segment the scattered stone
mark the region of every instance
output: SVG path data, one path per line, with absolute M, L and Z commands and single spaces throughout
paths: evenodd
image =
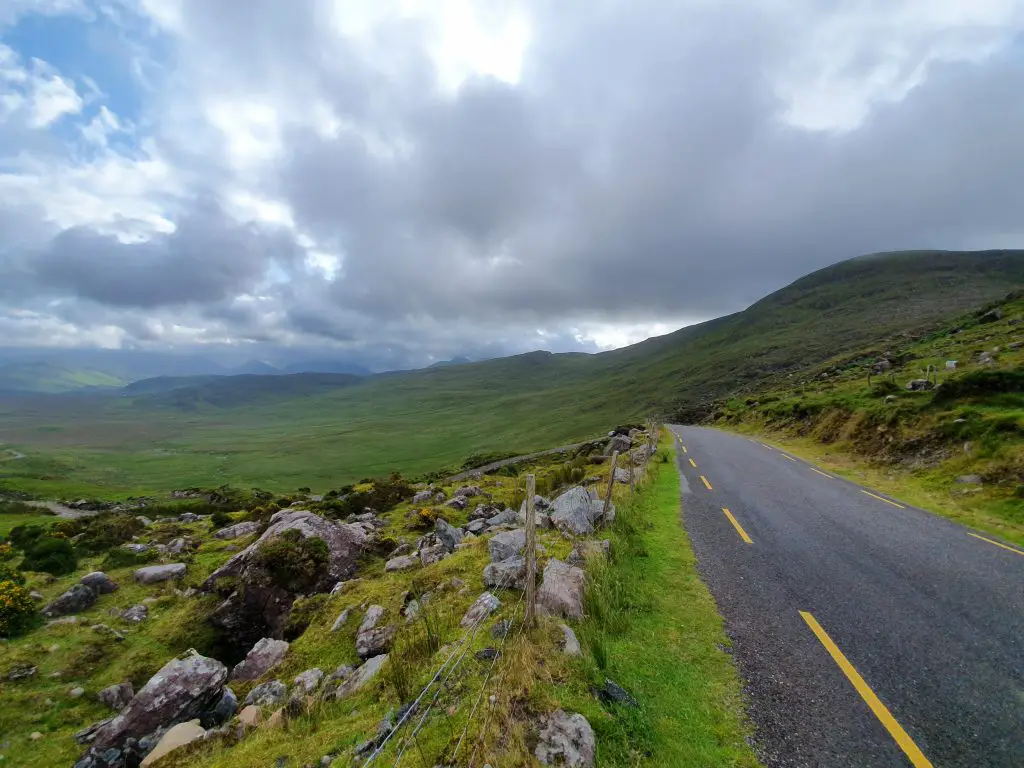
M 227 669 L 217 660 L 200 655 L 192 649 L 185 654 L 167 663 L 154 675 L 121 712 L 94 733 L 92 751 L 98 755 L 111 748 L 121 748 L 127 739 L 143 737 L 161 727 L 171 726 L 194 718 L 207 709 L 218 699 L 227 677 Z
M 984 365 L 991 365 L 994 361 L 991 353 L 987 351 L 982 351 L 979 356 L 978 363 Z
M 507 508 L 498 514 L 486 519 L 486 522 L 489 527 L 495 527 L 505 525 L 513 525 L 518 523 L 518 515 L 514 510 Z
M 119 589 L 119 585 L 110 579 L 104 572 L 96 571 L 85 575 L 80 579 L 80 583 L 94 590 L 98 595 L 113 593 Z
M 563 633 L 563 638 L 562 651 L 565 655 L 572 656 L 581 656 L 581 647 L 575 632 L 567 625 L 561 622 L 560 627 Z
M 222 725 L 231 719 L 238 710 L 238 700 L 236 695 L 230 687 L 225 687 L 219 701 L 213 709 L 203 713 L 200 719 L 200 724 L 207 728 L 210 728 Z
M 135 554 L 142 554 L 150 550 L 150 545 L 139 543 L 125 543 L 123 548 Z
M 174 750 L 193 742 L 204 737 L 206 732 L 201 726 L 198 719 L 194 719 L 173 726 L 165 733 L 151 752 L 141 761 L 140 768 L 146 768 Z
M 277 706 L 283 702 L 287 695 L 287 686 L 279 680 L 272 680 L 257 686 L 250 691 L 244 702 L 246 708 L 250 705 L 273 707 Z
M 593 532 L 596 524 L 603 515 L 604 502 L 596 498 L 589 490 L 579 486 L 574 486 L 553 501 L 550 517 L 551 521 L 555 528 L 573 535 L 586 535 Z M 610 517 L 615 516 L 612 510 Z
M 358 634 L 356 640 L 356 649 L 359 656 L 363 659 L 382 655 L 389 649 L 396 633 L 397 629 L 394 625 L 382 626 Z
M 419 553 L 421 562 L 423 566 L 428 566 L 440 561 L 449 553 L 443 544 L 439 544 L 422 548 Z
M 322 684 L 324 677 L 324 672 L 318 668 L 311 668 L 301 673 L 293 679 L 294 684 L 302 689 L 305 694 L 311 694 Z
M 80 686 L 76 686 L 68 691 L 68 696 L 71 698 L 79 698 L 85 694 L 85 689 Z
M 38 667 L 26 664 L 16 664 L 9 669 L 7 676 L 8 681 L 15 681 L 30 678 L 36 676 Z
M 411 553 L 413 550 L 412 544 L 405 542 L 398 545 L 389 555 L 389 560 L 399 556 Z
M 488 540 L 488 551 L 492 562 L 499 562 L 523 553 L 525 548 L 526 540 L 526 531 L 521 529 L 497 533 Z
M 1002 312 L 1000 308 L 995 308 L 983 314 L 978 320 L 982 323 L 988 323 L 995 322 L 1003 318 Z
M 97 592 L 90 587 L 83 584 L 76 584 L 42 609 L 42 614 L 49 618 L 57 617 L 81 612 L 89 608 L 96 602 Z
M 491 634 L 493 639 L 504 639 L 508 634 L 511 628 L 511 621 L 506 619 L 504 620 L 500 620 L 492 627 Z
M 242 726 L 246 728 L 255 728 L 261 722 L 261 710 L 259 706 L 255 705 L 247 705 L 239 713 L 239 721 Z
M 469 608 L 459 624 L 466 629 L 484 620 L 500 607 L 501 603 L 497 597 L 489 592 L 483 592 Z
M 330 632 L 336 632 L 346 623 L 351 611 L 351 608 L 345 608 L 336 619 L 331 628 Z
M 258 679 L 275 667 L 283 660 L 288 650 L 290 644 L 286 641 L 269 638 L 263 638 L 256 643 L 248 653 L 245 659 L 237 664 L 232 671 L 231 680 L 245 681 Z
M 413 599 L 407 603 L 403 609 L 402 614 L 408 622 L 413 620 L 419 615 L 421 608 L 421 604 L 419 600 Z
M 482 489 L 476 485 L 472 485 L 470 486 L 465 486 L 455 491 L 454 496 L 457 497 L 474 497 L 483 495 Z
M 491 588 L 521 589 L 525 588 L 527 571 L 525 558 L 519 554 L 498 562 L 489 564 L 484 568 L 483 577 L 485 585 Z
M 385 563 L 385 572 L 393 572 L 405 570 L 416 567 L 420 564 L 419 558 L 414 554 L 412 555 L 405 555 L 394 557 Z
M 977 474 L 969 474 L 967 475 L 958 476 L 954 481 L 958 484 L 983 484 L 983 478 Z
M 498 657 L 499 653 L 498 649 L 489 647 L 480 650 L 475 653 L 476 658 L 481 661 L 493 661 Z
M 603 456 L 610 456 L 615 452 L 622 454 L 626 453 L 632 446 L 632 441 L 627 435 L 617 434 L 609 440 L 603 452 Z
M 44 600 L 44 595 L 37 590 L 32 590 L 28 593 L 31 599 L 38 602 Z
M 445 506 L 452 509 L 463 510 L 467 507 L 468 503 L 465 497 L 460 496 L 456 496 L 445 503 Z
M 468 523 L 466 527 L 467 532 L 476 535 L 481 534 L 488 526 L 486 520 L 482 519 L 475 519 Z
M 279 709 L 271 714 L 264 725 L 264 728 L 271 730 L 279 730 L 284 728 L 285 722 L 284 712 L 283 709 Z M 285 765 L 280 757 L 277 762 L 277 766 Z
M 179 555 L 187 551 L 189 547 L 188 540 L 182 537 L 180 537 L 172 540 L 167 546 L 167 553 L 175 555 Z
M 144 604 L 139 604 L 124 611 L 121 615 L 122 620 L 133 623 L 140 623 L 148 618 L 148 607 Z
M 543 581 L 537 596 L 538 604 L 553 615 L 569 618 L 583 618 L 583 600 L 585 577 L 583 570 L 556 559 L 550 559 L 544 568 Z
M 134 695 L 133 685 L 129 682 L 112 685 L 100 691 L 97 697 L 99 701 L 115 711 L 120 711 L 130 702 Z
M 223 540 L 231 540 L 253 535 L 259 532 L 262 526 L 259 522 L 253 521 L 244 521 L 223 528 L 213 533 L 213 538 Z
M 386 611 L 382 606 L 374 604 L 368 607 L 357 633 L 367 632 L 375 628 Z
M 435 491 L 432 489 L 426 489 L 415 494 L 412 498 L 412 504 L 423 504 L 430 503 L 435 497 Z
M 125 638 L 124 634 L 105 624 L 94 624 L 89 628 L 93 631 L 108 637 L 118 642 L 122 642 Z
M 42 737 L 42 732 L 34 731 L 29 735 L 29 739 L 33 741 L 39 741 Z
M 451 525 L 447 521 L 442 518 L 435 519 L 435 534 L 440 542 L 448 552 L 453 552 L 458 544 L 462 541 L 464 534 L 462 530 Z
M 607 703 L 611 703 L 634 707 L 639 706 L 637 701 L 621 686 L 610 679 L 606 678 L 602 686 L 594 691 L 598 698 Z
M 337 690 L 335 696 L 339 699 L 358 691 L 374 678 L 388 658 L 387 653 L 366 660 L 362 665 L 346 678 Z
M 584 567 L 587 561 L 594 558 L 607 557 L 610 551 L 610 540 L 597 541 L 590 539 L 577 542 L 567 559 L 567 564 L 578 567 Z
M 906 388 L 909 391 L 926 391 L 934 388 L 934 383 L 926 379 L 913 379 L 907 383 Z
M 180 579 L 184 577 L 186 570 L 186 566 L 183 562 L 174 564 L 158 565 L 144 567 L 134 571 L 133 577 L 136 582 L 142 584 L 152 584 L 159 583 L 170 580 Z
M 628 484 L 631 481 L 631 471 L 625 468 L 617 467 L 614 471 L 614 477 L 616 483 Z
M 566 766 L 566 768 L 591 768 L 595 761 L 595 741 L 592 729 L 588 721 L 581 714 L 570 714 L 562 710 L 558 710 L 542 719 L 538 742 L 534 754 L 541 764 Z

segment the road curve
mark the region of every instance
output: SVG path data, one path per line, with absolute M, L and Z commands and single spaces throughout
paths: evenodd
M 1024 551 L 835 476 L 777 449 L 735 434 L 693 427 L 671 427 L 677 439 L 679 469 L 683 480 L 683 517 L 703 576 L 716 600 L 733 643 L 732 651 L 744 680 L 760 756 L 767 766 L 1021 768 L 1024 764 Z

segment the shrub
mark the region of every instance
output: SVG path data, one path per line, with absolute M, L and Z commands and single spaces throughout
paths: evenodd
M 20 586 L 25 584 L 25 576 L 19 571 L 12 566 L 6 563 L 0 563 L 0 582 L 7 581 L 11 581 Z
M 292 592 L 303 592 L 313 590 L 326 574 L 329 561 L 329 550 L 325 541 L 318 537 L 304 537 L 299 531 L 291 529 L 263 543 L 259 548 L 254 561 L 266 574 L 272 584 Z
M 120 514 L 102 514 L 91 518 L 83 518 L 81 521 L 83 529 L 77 542 L 80 549 L 88 553 L 99 553 L 128 542 L 135 535 L 139 533 L 145 528 L 144 524 L 132 515 Z
M 0 542 L 0 561 L 8 560 L 14 558 L 14 549 L 11 543 L 7 542 Z
M 233 518 L 226 511 L 218 510 L 213 513 L 210 519 L 211 530 L 215 530 L 226 527 L 233 522 Z
M 18 549 L 24 552 L 31 548 L 34 544 L 41 540 L 46 533 L 47 529 L 41 525 L 21 525 L 13 528 L 8 535 L 8 540 Z
M 5 500 L 0 500 L 0 514 L 37 514 L 41 511 L 39 509 L 23 502 L 14 500 Z
M 415 529 L 424 530 L 432 529 L 438 516 L 438 512 L 430 508 L 421 508 L 413 512 L 413 517 L 412 524 Z
M 55 576 L 65 575 L 73 572 L 77 567 L 77 557 L 74 546 L 66 539 L 52 538 L 47 537 L 41 539 L 26 552 L 20 566 L 22 570 L 48 573 Z
M 11 637 L 24 631 L 31 626 L 35 617 L 35 605 L 27 589 L 15 582 L 10 580 L 0 581 L 0 636 Z
M 1019 393 L 1024 391 L 1024 368 L 1020 367 L 1014 370 L 984 370 L 974 371 L 965 375 L 947 380 L 934 390 L 932 401 L 938 404 L 958 399 L 972 398 L 986 395 L 1008 393 Z
M 158 558 L 158 553 L 152 549 L 142 552 L 134 552 L 128 549 L 121 547 L 109 549 L 100 566 L 100 570 L 106 571 L 120 568 L 140 566 L 152 562 Z

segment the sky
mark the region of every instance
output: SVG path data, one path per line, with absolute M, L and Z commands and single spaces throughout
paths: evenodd
M 539 349 L 593 351 L 612 348 L 740 309 L 808 272 L 863 253 L 908 248 L 1024 247 L 1024 0 L 560 0 L 295 0 L 0 0 L 0 347 L 202 350 L 262 359 L 294 353 L 349 356 L 374 369 L 419 366 L 461 355 L 476 359 Z

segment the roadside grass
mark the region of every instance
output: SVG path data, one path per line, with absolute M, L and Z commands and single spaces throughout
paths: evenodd
M 585 658 L 580 663 L 582 676 L 567 687 L 574 694 L 568 702 L 590 719 L 599 743 L 598 765 L 605 766 L 641 765 L 704 768 L 708 766 L 759 766 L 747 739 L 751 731 L 746 720 L 739 676 L 726 650 L 728 640 L 711 594 L 698 576 L 695 558 L 681 523 L 680 488 L 671 439 L 665 436 L 650 466 L 650 480 L 639 488 L 633 499 L 620 505 L 610 538 L 612 556 L 605 565 L 591 564 L 588 580 L 587 619 L 578 627 Z M 581 679 L 599 687 L 607 677 L 635 696 L 640 706 L 603 705 L 578 684 Z

